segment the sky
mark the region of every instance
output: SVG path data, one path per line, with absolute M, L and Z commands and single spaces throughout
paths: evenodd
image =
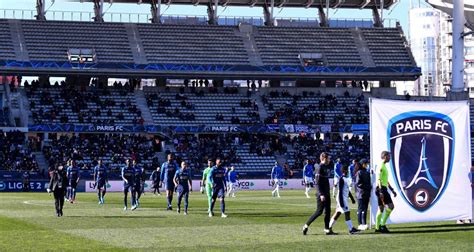
M 395 20 L 399 20 L 407 37 L 408 35 L 408 14 L 410 6 L 410 0 L 401 0 L 389 10 L 384 10 L 384 19 L 391 19 L 393 27 Z M 93 8 L 91 3 L 81 3 L 67 2 L 64 0 L 55 0 L 53 5 L 51 0 L 46 0 L 46 9 L 51 12 L 56 11 L 64 11 L 85 12 L 93 13 Z M 206 7 L 202 6 L 197 7 L 193 6 L 172 5 L 168 6 L 162 6 L 162 13 L 165 15 L 182 15 L 203 16 L 207 16 Z M 110 6 L 106 3 L 104 9 L 107 13 L 138 13 L 149 14 L 150 8 L 148 4 L 123 4 L 115 3 Z M 258 7 L 251 8 L 249 7 L 230 7 L 226 8 L 220 7 L 218 10 L 218 16 L 247 16 L 262 17 L 262 8 Z M 275 13 L 275 18 L 284 17 L 317 18 L 317 10 L 314 8 L 309 9 L 301 8 L 276 8 Z M 35 0 L 0 0 L 0 18 L 4 18 L 3 10 L 35 10 Z M 340 10 L 330 9 L 329 17 L 340 19 L 372 19 L 372 14 L 370 10 Z M 417 7 L 419 2 L 423 6 L 427 6 L 423 0 L 412 0 Z

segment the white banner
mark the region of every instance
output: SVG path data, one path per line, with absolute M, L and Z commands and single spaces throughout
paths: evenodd
M 395 207 L 389 219 L 389 223 L 420 222 L 430 221 L 453 220 L 472 218 L 471 184 L 469 178 L 471 163 L 469 105 L 467 101 L 449 102 L 419 102 L 371 99 L 370 104 L 371 165 L 377 171 L 381 165 L 381 151 L 391 151 L 391 160 L 387 165 L 389 177 L 388 181 L 398 195 L 392 198 Z M 375 216 L 378 207 L 374 192 L 371 201 L 371 221 L 375 224 Z
M 273 187 L 269 179 L 253 179 L 249 180 L 243 179 L 236 182 L 237 190 L 271 190 Z M 286 190 L 297 189 L 304 189 L 304 183 L 302 179 L 290 179 L 286 180 L 280 180 L 280 189 Z M 107 191 L 112 192 L 119 192 L 123 191 L 123 181 L 109 181 L 107 185 Z M 86 192 L 95 192 L 94 185 L 94 181 L 86 181 Z M 192 187 L 194 191 L 200 191 L 201 181 L 199 180 L 192 180 Z M 152 190 L 151 185 L 152 185 L 152 181 L 146 181 L 145 186 L 145 191 L 148 192 Z M 159 189 L 163 190 L 163 186 Z

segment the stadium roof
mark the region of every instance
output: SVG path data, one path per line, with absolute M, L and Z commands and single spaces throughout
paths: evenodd
M 380 7 L 380 0 L 330 0 L 329 8 L 365 8 Z M 317 7 L 321 6 L 326 7 L 326 0 L 275 0 L 275 7 Z M 230 6 L 261 6 L 270 4 L 270 0 L 219 0 L 219 5 Z M 207 0 L 162 0 L 162 4 L 172 4 L 195 5 L 206 5 L 211 1 Z M 103 0 L 107 3 L 120 3 L 149 4 L 153 0 Z M 399 1 L 397 0 L 384 0 L 384 8 L 388 9 L 393 5 Z M 73 2 L 94 2 L 94 0 L 67 0 Z
M 456 1 L 454 0 L 426 0 L 427 4 L 428 3 L 435 8 L 440 10 L 446 13 L 451 16 L 452 16 L 453 6 L 453 1 Z M 474 26 L 474 1 L 470 0 L 472 1 L 465 1 L 464 4 L 464 11 L 467 24 L 472 29 Z

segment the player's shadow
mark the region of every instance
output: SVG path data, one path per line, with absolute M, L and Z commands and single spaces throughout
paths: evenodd
M 451 232 L 468 231 L 474 231 L 474 226 L 472 226 L 468 228 L 461 228 L 453 229 L 455 228 L 447 229 L 446 228 L 440 229 L 434 229 L 414 230 L 393 230 L 393 228 L 390 232 L 390 234 L 413 234 L 432 233 L 447 233 Z M 430 228 L 432 227 L 428 227 L 426 228 Z
M 410 229 L 427 228 L 445 228 L 454 227 L 461 228 L 461 229 L 465 227 L 474 227 L 474 224 L 442 224 L 440 225 L 421 225 L 417 226 L 399 227 L 393 227 L 392 229 Z
M 118 216 L 120 215 L 114 216 L 66 216 L 65 214 L 64 218 L 83 218 L 85 217 L 90 218 L 94 218 L 98 219 L 105 218 L 107 219 L 112 218 L 117 218 L 134 219 L 139 219 L 137 218 L 144 219 L 154 219 L 163 218 L 163 216 L 132 216 L 134 215 L 126 216 Z
M 300 213 L 294 213 L 290 215 L 289 214 L 271 213 L 237 213 L 232 216 L 247 217 L 267 217 L 286 218 L 302 217 L 306 217 L 309 215 L 305 213 L 298 214 Z

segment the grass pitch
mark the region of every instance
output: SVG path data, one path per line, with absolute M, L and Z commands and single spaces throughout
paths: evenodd
M 168 251 L 202 251 L 206 250 L 219 251 L 313 251 L 326 250 L 367 251 L 406 250 L 433 251 L 474 251 L 474 225 L 456 225 L 453 221 L 443 222 L 389 225 L 392 234 L 376 234 L 371 230 L 365 231 L 357 235 L 348 235 L 346 226 L 341 216 L 334 230 L 340 235 L 327 237 L 323 233 L 323 218 L 318 218 L 312 225 L 307 236 L 302 236 L 301 229 L 304 223 L 315 209 L 315 198 L 305 199 L 303 191 L 281 191 L 282 198 L 272 198 L 270 191 L 256 191 L 252 192 L 238 192 L 237 198 L 226 198 L 226 211 L 229 217 L 225 219 L 219 217 L 219 203 L 216 204 L 216 217 L 210 218 L 206 214 L 207 203 L 204 195 L 197 192 L 191 192 L 189 216 L 179 215 L 174 211 L 166 211 L 166 196 L 154 196 L 149 192 L 141 198 L 141 207 L 134 211 L 123 211 L 123 197 L 121 193 L 107 193 L 104 206 L 98 206 L 96 194 L 90 193 L 81 193 L 77 195 L 77 205 L 65 202 L 64 217 L 55 217 L 53 197 L 45 193 L 0 193 L 0 251 L 17 251 L 21 250 L 40 251 L 66 251 L 98 250 L 119 251 L 153 250 Z M 351 214 L 355 226 L 357 226 L 356 209 Z M 176 209 L 176 198 L 172 206 Z

